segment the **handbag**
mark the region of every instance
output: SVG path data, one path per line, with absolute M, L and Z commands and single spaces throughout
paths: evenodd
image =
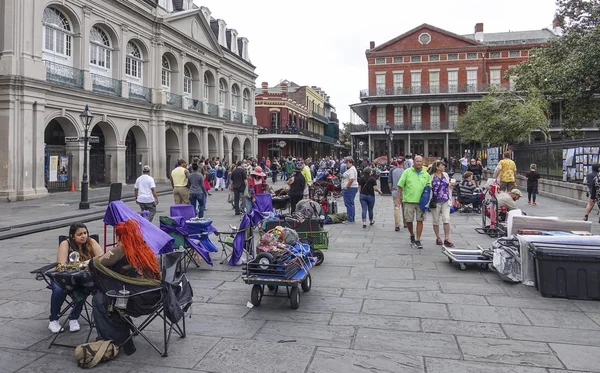
M 93 368 L 99 363 L 108 361 L 113 359 L 118 355 L 119 349 L 111 340 L 103 340 L 80 345 L 75 348 L 75 355 L 78 367 L 83 368 Z

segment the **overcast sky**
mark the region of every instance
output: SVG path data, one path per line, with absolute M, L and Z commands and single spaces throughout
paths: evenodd
M 236 29 L 239 35 L 249 38 L 249 55 L 258 75 L 256 82 L 257 87 L 265 80 L 272 86 L 286 78 L 301 85 L 313 85 L 321 87 L 331 97 L 330 101 L 336 108 L 340 122 L 351 121 L 350 105 L 359 102 L 359 91 L 368 85 L 365 52 L 371 40 L 379 45 L 421 24 L 427 23 L 460 35 L 473 33 L 474 25 L 479 22 L 484 22 L 484 32 L 498 32 L 542 29 L 551 26 L 555 8 L 555 0 L 420 0 L 416 1 L 372 0 L 365 1 L 349 0 L 259 1 L 237 0 L 195 0 L 196 5 L 209 7 L 215 19 L 225 19 L 228 28 Z M 361 120 L 354 116 L 355 121 Z

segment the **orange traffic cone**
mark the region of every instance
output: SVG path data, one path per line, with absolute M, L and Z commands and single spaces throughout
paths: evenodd
M 75 186 L 73 181 L 70 188 L 70 192 L 75 192 Z

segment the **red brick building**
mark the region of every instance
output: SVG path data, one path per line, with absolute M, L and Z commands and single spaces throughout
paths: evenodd
M 556 37 L 557 32 L 547 29 L 486 34 L 482 23 L 477 23 L 473 34 L 460 35 L 426 24 L 417 27 L 377 47 L 373 41 L 366 52 L 369 88 L 360 92 L 360 103 L 351 105 L 352 109 L 367 125 L 352 125 L 353 154 L 374 158 L 388 153 L 383 128 L 387 121 L 394 127 L 393 156 L 407 153 L 447 157 L 460 155 L 465 147 L 454 133 L 454 126 L 459 116 L 466 108 L 469 103 L 478 100 L 492 89 L 512 89 L 513 81 L 505 76 L 506 71 L 513 66 L 528 59 L 529 51 L 546 43 Z M 560 116 L 560 104 L 556 110 Z M 363 147 L 357 146 L 362 141 Z
M 255 98 L 255 114 L 259 128 L 258 141 L 258 157 L 271 157 L 290 156 L 315 159 L 334 154 L 337 139 L 327 135 L 331 132 L 329 126 L 339 126 L 333 106 L 328 103 L 329 96 L 318 87 L 301 86 L 292 82 L 284 81 L 273 87 L 269 87 L 267 82 L 263 82 L 261 88 L 257 88 Z M 329 110 L 324 106 L 325 101 L 329 104 Z M 314 102 L 314 98 L 318 98 L 318 103 Z M 331 118 L 325 117 L 327 113 Z

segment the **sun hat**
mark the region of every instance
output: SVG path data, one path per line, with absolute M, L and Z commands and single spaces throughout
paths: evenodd
M 251 175 L 266 176 L 265 173 L 262 172 L 262 168 L 259 166 L 258 166 L 254 168 L 254 169 L 251 173 Z

